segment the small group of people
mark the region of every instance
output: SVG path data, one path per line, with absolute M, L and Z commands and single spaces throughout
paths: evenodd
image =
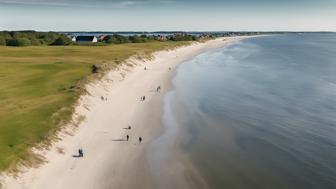
M 145 96 L 142 96 L 141 99 L 141 101 L 145 101 Z
M 126 141 L 129 141 L 130 137 L 127 133 L 126 137 Z M 139 140 L 139 145 L 142 141 L 142 137 L 141 136 L 137 139 Z M 131 126 L 130 126 L 126 129 L 130 130 L 131 128 Z
M 139 145 L 142 141 L 142 137 L 141 136 L 137 139 L 139 140 Z M 127 134 L 126 137 L 126 141 L 129 141 L 130 136 Z
M 78 156 L 76 157 L 84 157 L 84 153 L 82 148 L 79 148 L 78 151 Z M 138 138 L 139 144 L 141 144 L 142 140 L 143 140 L 141 136 Z M 126 141 L 129 141 L 130 137 L 127 133 L 126 137 Z M 77 156 L 72 156 L 75 157 Z
M 106 101 L 107 101 L 107 97 L 105 97 L 101 96 L 101 100 Z

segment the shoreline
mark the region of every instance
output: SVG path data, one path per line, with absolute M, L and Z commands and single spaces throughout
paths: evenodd
M 82 120 L 78 127 L 70 126 L 59 134 L 60 141 L 54 143 L 49 150 L 34 151 L 47 161 L 35 168 L 22 168 L 22 173 L 15 177 L 3 174 L 0 178 L 3 188 L 37 188 L 112 188 L 155 188 L 152 179 L 146 156 L 146 148 L 150 142 L 156 139 L 164 131 L 161 125 L 162 105 L 162 97 L 172 87 L 171 80 L 175 73 L 175 67 L 181 63 L 207 50 L 222 47 L 233 41 L 247 37 L 226 37 L 182 47 L 173 50 L 157 52 L 153 54 L 154 59 L 146 61 L 130 58 L 126 63 L 106 74 L 101 80 L 86 86 L 89 94 L 81 97 L 74 115 L 74 120 Z M 84 158 L 76 158 L 78 148 L 83 148 Z M 140 135 L 144 142 L 139 145 L 137 139 Z M 161 85 L 162 91 L 158 93 L 154 90 Z M 140 96 L 146 96 L 146 101 L 140 101 Z M 124 141 L 128 133 L 130 141 Z M 123 129 L 129 126 L 133 126 L 131 130 Z M 102 101 L 101 97 L 108 98 Z M 149 70 L 144 70 L 145 65 Z

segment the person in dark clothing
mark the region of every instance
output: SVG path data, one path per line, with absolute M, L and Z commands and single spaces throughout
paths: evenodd
M 126 138 L 128 142 L 129 140 L 129 135 L 126 135 Z
M 78 150 L 79 156 L 79 157 L 83 157 L 83 150 L 81 148 Z
M 139 145 L 142 141 L 142 137 L 139 137 Z

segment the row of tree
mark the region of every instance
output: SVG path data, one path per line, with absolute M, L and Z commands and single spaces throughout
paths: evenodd
M 20 46 L 41 45 L 67 45 L 71 44 L 71 40 L 64 34 L 62 34 L 54 32 L 46 32 L 24 31 L 1 31 L 0 34 L 0 45 L 15 46 Z
M 76 43 L 73 43 L 69 37 L 62 33 L 50 32 L 23 31 L 2 31 L 0 34 L 0 45 L 13 46 L 25 46 L 36 45 L 34 46 L 43 45 L 76 45 Z M 140 35 L 125 36 L 117 34 L 109 35 L 105 36 L 99 43 L 94 45 L 118 44 L 131 43 L 142 43 L 154 41 L 161 41 L 165 40 L 176 41 L 195 41 L 200 39 L 205 36 L 196 36 L 183 33 L 167 36 Z M 88 43 L 84 45 L 91 44 Z
M 167 36 L 163 36 L 143 35 L 139 35 L 125 36 L 117 34 L 109 35 L 106 36 L 101 42 L 109 44 L 114 44 L 133 43 L 142 43 L 154 41 L 161 41 L 165 40 L 176 41 L 195 41 L 200 39 L 202 37 L 199 37 L 187 34 L 184 34 L 180 33 L 182 34 L 178 34 Z

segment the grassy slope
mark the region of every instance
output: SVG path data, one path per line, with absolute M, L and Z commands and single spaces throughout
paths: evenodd
M 47 137 L 50 132 L 55 130 L 60 120 L 65 120 L 70 119 L 71 111 L 71 107 L 78 98 L 80 92 L 70 86 L 76 86 L 77 82 L 90 74 L 91 65 L 103 63 L 116 64 L 115 62 L 122 61 L 137 53 L 150 53 L 154 51 L 174 47 L 185 43 L 179 42 L 152 42 L 150 43 L 114 45 L 110 46 L 44 46 L 17 48 L 15 47 L 0 47 L 0 171 L 6 169 L 21 159 L 27 159 L 27 149 Z

